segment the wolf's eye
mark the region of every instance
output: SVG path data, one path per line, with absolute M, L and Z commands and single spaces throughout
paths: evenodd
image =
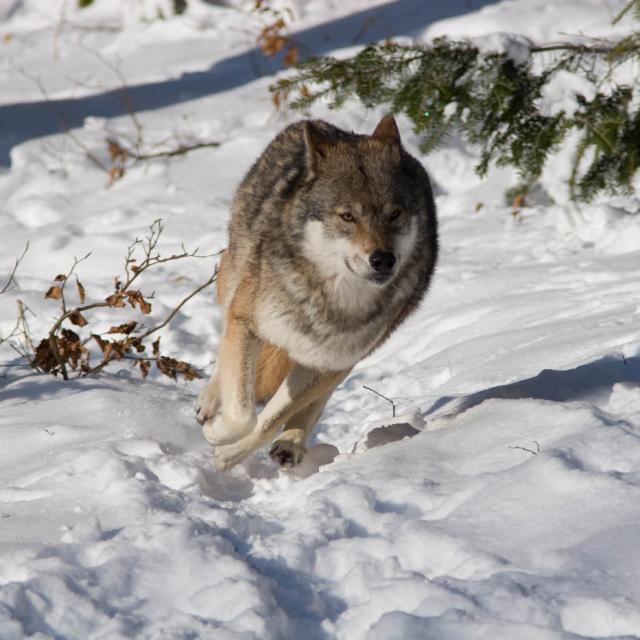
M 402 214 L 402 209 L 394 209 L 391 213 L 391 214 L 388 221 L 393 222 L 399 219 Z
M 351 213 L 346 212 L 341 214 L 340 215 L 341 219 L 345 221 L 346 222 L 354 222 L 355 219 Z

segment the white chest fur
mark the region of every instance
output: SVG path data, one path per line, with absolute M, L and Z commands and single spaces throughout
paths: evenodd
M 293 360 L 307 367 L 325 370 L 342 370 L 351 368 L 371 351 L 383 336 L 385 328 L 383 321 L 371 322 L 348 332 L 330 332 L 327 338 L 319 338 L 300 330 L 291 315 L 277 305 L 266 305 L 258 314 L 258 330 L 262 338 L 286 351 Z

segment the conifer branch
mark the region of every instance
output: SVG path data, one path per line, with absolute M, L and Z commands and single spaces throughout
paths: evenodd
M 355 97 L 368 107 L 387 105 L 392 112 L 406 114 L 421 137 L 421 147 L 424 152 L 432 150 L 454 133 L 461 135 L 481 149 L 477 172 L 483 176 L 492 164 L 516 167 L 524 184 L 532 184 L 540 175 L 548 157 L 573 130 L 579 134 L 570 186 L 574 200 L 589 200 L 600 192 L 630 193 L 640 165 L 640 80 L 632 78 L 630 86 L 612 84 L 612 71 L 630 59 L 640 60 L 640 31 L 617 41 L 594 40 L 586 43 L 565 42 L 534 45 L 516 37 L 500 53 L 480 50 L 472 41 L 452 41 L 439 37 L 429 45 L 403 45 L 389 41 L 367 46 L 351 58 L 315 58 L 297 67 L 294 75 L 281 79 L 271 87 L 276 105 L 289 100 L 293 108 L 306 109 L 319 100 L 326 102 L 330 108 L 341 108 L 347 100 Z M 561 70 L 583 75 L 593 88 L 592 96 L 575 93 L 574 109 L 549 113 L 541 108 L 547 85 Z M 632 0 L 626 8 L 640 14 L 640 0 Z M 534 58 L 542 54 L 551 56 L 552 60 L 534 64 Z

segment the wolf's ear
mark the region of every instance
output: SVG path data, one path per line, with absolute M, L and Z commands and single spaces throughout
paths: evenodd
M 381 119 L 381 120 L 376 127 L 372 135 L 372 137 L 386 142 L 399 145 L 401 143 L 399 130 L 393 115 L 387 115 Z
M 306 166 L 308 170 L 308 176 L 310 180 L 316 176 L 319 166 L 326 157 L 327 150 L 331 143 L 320 129 L 311 121 L 305 121 L 304 126 L 304 138 L 306 151 L 305 156 Z

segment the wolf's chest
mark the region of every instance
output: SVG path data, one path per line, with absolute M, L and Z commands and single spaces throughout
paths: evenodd
M 293 360 L 307 367 L 328 370 L 342 370 L 351 368 L 364 357 L 378 344 L 385 332 L 385 323 L 380 320 L 367 322 L 348 331 L 341 331 L 331 327 L 316 326 L 308 327 L 296 320 L 295 315 L 275 304 L 262 310 L 258 317 L 258 332 L 263 339 L 285 350 Z

